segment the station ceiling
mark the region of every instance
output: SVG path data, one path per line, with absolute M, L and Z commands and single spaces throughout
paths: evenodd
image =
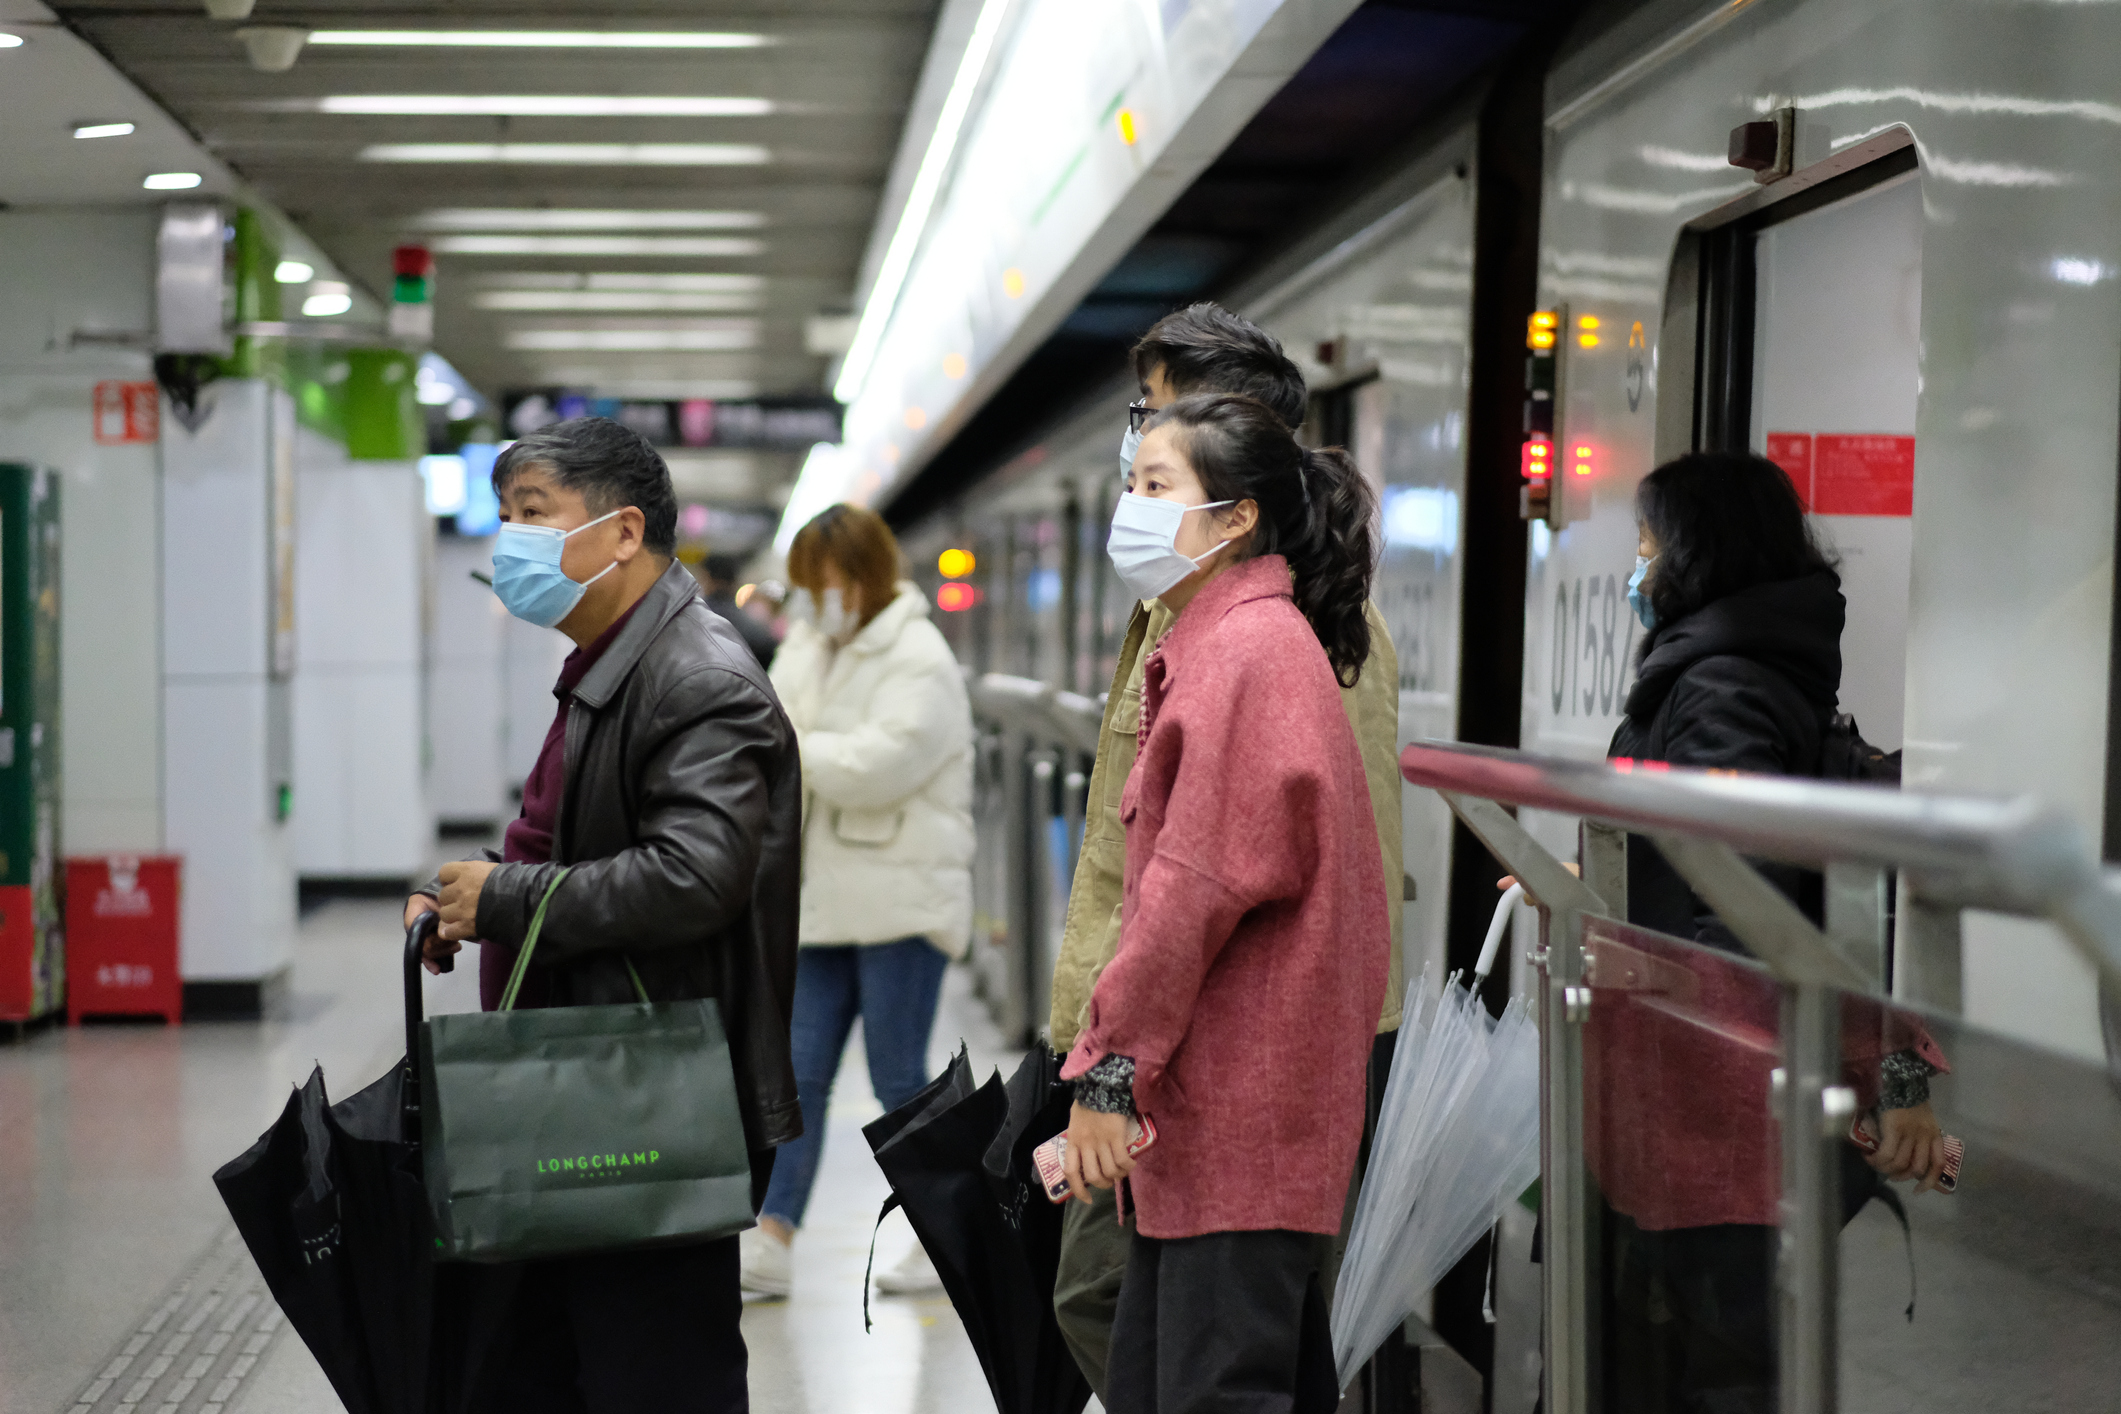
M 545 0 L 261 0 L 247 21 L 214 21 L 199 0 L 57 0 L 51 8 L 376 295 L 388 300 L 393 246 L 419 240 L 437 252 L 436 348 L 485 391 L 564 385 L 646 397 L 818 394 L 827 360 L 805 351 L 805 319 L 846 309 L 937 16 L 938 0 L 627 0 L 623 5 Z M 642 47 L 331 41 L 334 35 L 406 32 L 431 42 L 461 32 L 587 31 L 668 35 Z M 282 25 L 314 32 L 284 73 L 255 68 L 237 30 Z

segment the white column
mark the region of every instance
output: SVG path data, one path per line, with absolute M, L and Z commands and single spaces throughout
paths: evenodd
M 162 443 L 162 530 L 164 829 L 167 848 L 185 855 L 182 964 L 186 982 L 270 983 L 290 963 L 295 913 L 295 882 L 289 831 L 280 818 L 273 743 L 286 733 L 286 684 L 271 675 L 276 600 L 271 531 L 273 443 L 292 434 L 292 404 L 287 395 L 257 380 L 226 380 L 201 393 L 206 417 L 195 432 L 184 427 L 164 404 Z
M 297 437 L 297 667 L 294 696 L 294 839 L 298 873 L 314 879 L 409 879 L 425 870 L 435 831 L 425 763 L 425 613 L 434 539 L 414 461 L 349 461 L 343 447 L 305 430 Z
M 431 787 L 436 815 L 443 824 L 466 825 L 498 823 L 514 816 L 505 750 L 504 634 L 508 616 L 490 587 L 470 577 L 473 570 L 490 574 L 492 537 L 441 536 L 436 544 L 433 647 L 430 667 L 428 719 L 433 761 Z

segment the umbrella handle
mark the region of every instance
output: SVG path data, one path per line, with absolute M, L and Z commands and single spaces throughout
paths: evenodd
M 1512 908 L 1525 896 L 1522 884 L 1513 884 L 1503 894 L 1494 913 L 1477 961 L 1470 991 L 1477 993 L 1494 966 L 1501 941 L 1510 921 Z
M 425 945 L 439 927 L 439 913 L 434 910 L 422 910 L 407 928 L 403 964 L 404 1003 L 406 1036 L 406 1073 L 402 1089 L 404 1116 L 408 1141 L 415 1141 L 419 1130 L 419 1043 L 424 1017 L 424 998 L 421 977 L 421 964 Z

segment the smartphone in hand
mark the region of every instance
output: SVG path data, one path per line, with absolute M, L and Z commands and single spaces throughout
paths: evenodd
M 1049 1201 L 1062 1203 L 1069 1197 L 1069 1188 L 1065 1173 L 1066 1131 L 1037 1146 L 1031 1157 Z M 1157 1132 L 1153 1121 L 1143 1115 L 1129 1119 L 1127 1150 L 1130 1157 L 1138 1155 L 1156 1142 Z

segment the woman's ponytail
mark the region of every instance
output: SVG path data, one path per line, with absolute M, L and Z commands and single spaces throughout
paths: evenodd
M 1226 394 L 1201 394 L 1184 397 L 1160 412 L 1152 426 L 1169 423 L 1182 430 L 1190 459 L 1212 501 L 1252 500 L 1260 509 L 1260 525 L 1248 542 L 1248 555 L 1282 554 L 1292 570 L 1294 602 L 1311 625 L 1341 686 L 1353 687 L 1372 649 L 1366 608 L 1375 561 L 1374 531 L 1376 508 L 1373 492 L 1344 448 L 1304 451 L 1272 410 L 1250 397 Z
M 1294 571 L 1294 599 L 1317 635 L 1342 686 L 1354 687 L 1371 650 L 1371 634 L 1366 612 L 1375 562 L 1374 532 L 1376 509 L 1372 489 L 1344 448 L 1302 451 L 1299 470 L 1306 504 L 1305 532 L 1296 543 L 1283 542 L 1281 550 Z

